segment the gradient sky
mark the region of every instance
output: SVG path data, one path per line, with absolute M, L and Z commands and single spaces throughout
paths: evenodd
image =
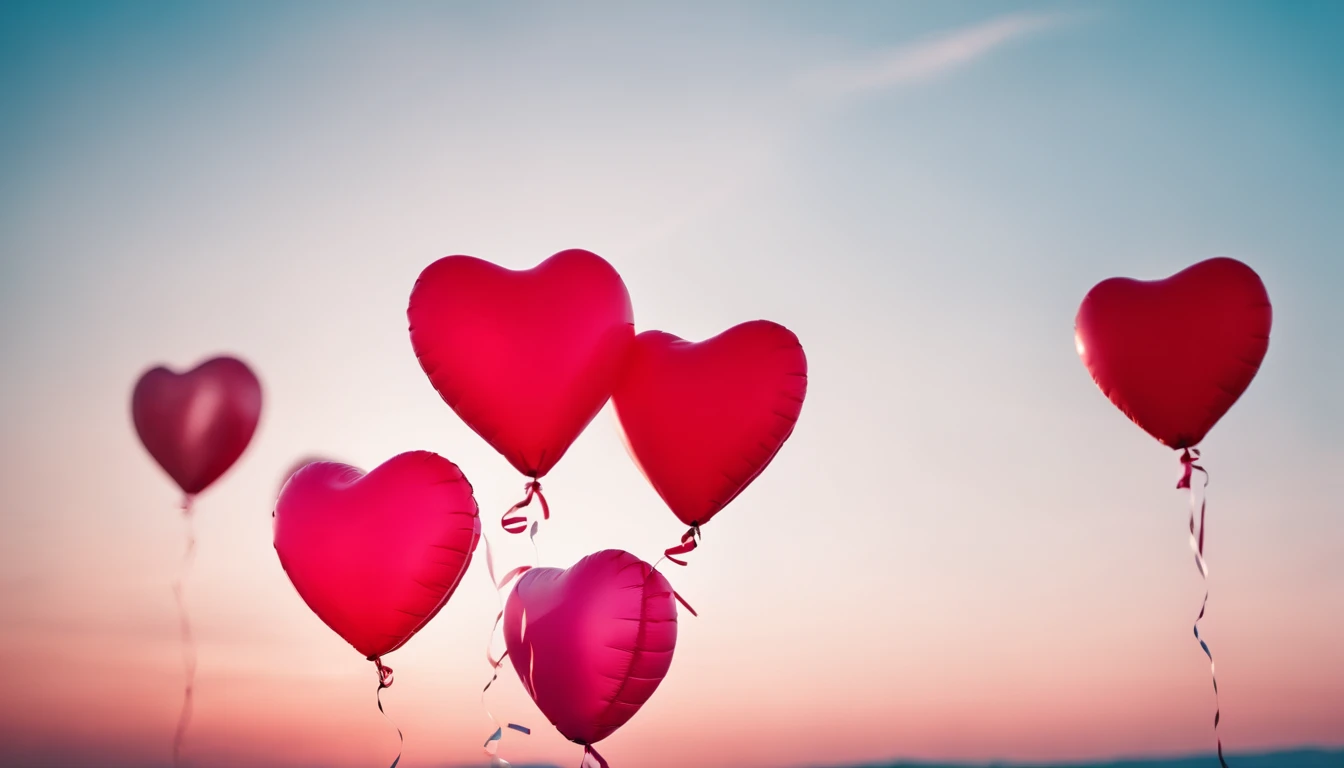
M 1094 387 L 1074 351 L 1072 318 L 1086 290 L 1109 275 L 1156 279 L 1216 254 L 1241 258 L 1261 273 L 1276 308 L 1270 350 L 1257 380 L 1206 440 L 1212 601 L 1204 628 L 1219 664 L 1225 745 L 1233 751 L 1303 744 L 1344 745 L 1344 301 L 1344 7 L 1337 3 L 704 3 L 634 7 L 602 3 L 7 3 L 0 7 L 0 473 L 4 533 L 0 537 L 0 761 L 139 766 L 167 761 L 183 681 L 172 584 L 185 536 L 173 486 L 139 446 L 128 417 L 130 388 L 145 367 L 162 362 L 182 370 L 220 351 L 244 356 L 266 387 L 263 422 L 247 454 L 198 501 L 198 556 L 187 585 L 201 663 L 188 751 L 195 764 L 378 765 L 395 755 L 396 736 L 375 710 L 373 668 L 309 612 L 288 582 L 270 544 L 270 509 L 285 468 L 310 453 L 371 467 L 404 450 L 433 449 L 460 464 L 473 483 L 501 562 L 527 562 L 532 550 L 495 525 L 523 481 L 437 398 L 410 352 L 404 307 L 418 271 L 439 256 L 463 252 L 522 269 L 568 246 L 598 251 L 625 276 L 638 325 L 697 339 L 761 316 L 793 328 L 810 358 L 809 395 L 795 433 L 766 473 L 709 526 L 690 567 L 668 574 L 701 616 L 683 616 L 675 663 L 658 693 L 602 750 L 615 766 L 799 766 L 896 757 L 1052 759 L 1210 750 L 1209 670 L 1189 631 L 1202 589 L 1187 546 L 1176 456 L 1129 423 Z M 386 708 L 407 734 L 405 766 L 474 762 L 491 727 L 479 704 L 485 636 L 498 604 L 479 560 L 442 614 L 387 662 L 398 671 Z M 545 481 L 555 517 L 538 538 L 543 564 L 564 566 L 608 546 L 653 559 L 683 531 L 626 456 L 607 408 Z M 508 759 L 577 763 L 577 749 L 554 733 L 508 669 L 492 703 L 534 733 L 505 740 Z

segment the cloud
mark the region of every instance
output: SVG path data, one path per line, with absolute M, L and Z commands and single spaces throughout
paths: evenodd
M 1025 37 L 1063 22 L 1066 17 L 1056 14 L 1011 14 L 920 41 L 890 49 L 859 59 L 823 68 L 808 74 L 801 81 L 805 88 L 833 95 L 840 95 L 884 90 L 925 81 L 958 68 L 985 56 L 1008 42 Z
M 796 128 L 808 116 L 825 116 L 838 98 L 894 88 L 925 81 L 982 58 L 1005 44 L 1086 16 L 1085 12 L 1074 11 L 1069 13 L 1018 13 L 1001 16 L 915 42 L 900 45 L 810 71 L 790 85 L 801 90 L 789 90 L 758 132 L 742 142 L 731 156 L 715 158 L 714 172 L 696 175 L 697 183 L 680 198 L 680 204 L 665 206 L 665 217 L 643 228 L 639 239 L 627 247 L 632 251 L 642 251 L 652 247 L 703 218 L 721 210 L 761 182 L 776 158 L 785 152 L 789 137 L 778 132 L 780 126 Z

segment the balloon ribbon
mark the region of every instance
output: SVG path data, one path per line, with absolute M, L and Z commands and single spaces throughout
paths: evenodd
M 1193 472 L 1198 471 L 1204 475 L 1203 486 L 1206 492 L 1209 480 L 1209 473 L 1198 463 L 1199 450 L 1186 448 L 1180 459 L 1183 466 L 1183 474 L 1176 487 L 1190 490 L 1190 516 L 1189 521 L 1190 543 L 1201 578 L 1205 581 L 1206 591 L 1197 617 L 1194 623 L 1194 635 L 1201 648 L 1210 661 L 1210 668 L 1215 698 L 1215 714 L 1213 722 L 1218 757 L 1221 768 L 1229 768 L 1224 756 L 1218 729 L 1220 718 L 1220 708 L 1218 702 L 1218 691 L 1214 661 L 1209 646 L 1200 635 L 1198 623 L 1205 615 L 1209 594 L 1207 583 L 1208 569 L 1203 555 L 1206 527 L 1205 522 L 1206 498 L 1200 498 L 1198 516 L 1199 520 L 1197 529 L 1195 508 L 1196 492 L 1192 483 Z
M 511 570 L 501 579 L 496 579 L 492 552 L 488 537 L 481 536 L 485 542 L 487 567 L 492 584 L 495 588 L 500 607 L 487 640 L 487 660 L 492 669 L 492 676 L 482 690 L 481 703 L 487 714 L 497 727 L 483 744 L 484 751 L 490 757 L 492 768 L 510 768 L 510 763 L 499 757 L 497 753 L 505 727 L 530 736 L 531 731 L 528 727 L 513 723 L 504 724 L 496 718 L 486 702 L 486 693 L 497 679 L 499 669 L 508 655 L 507 649 L 498 659 L 493 656 L 492 647 L 493 639 L 503 617 L 503 603 L 499 593 L 515 578 L 530 570 L 532 566 L 526 565 L 519 566 Z M 533 522 L 530 537 L 535 545 L 535 534 L 538 526 Z M 530 500 L 531 492 L 529 496 L 524 505 Z M 542 503 L 545 510 L 544 497 Z
M 404 736 L 401 730 L 386 713 L 381 702 L 381 690 L 391 687 L 393 680 L 393 669 L 383 665 L 379 656 L 368 659 L 375 663 L 379 679 L 379 683 L 376 695 L 378 710 L 384 717 L 398 731 L 399 743 L 399 752 L 389 768 L 396 768 L 401 758 L 404 745 Z
M 687 562 L 676 556 L 689 553 L 697 548 L 700 535 L 700 529 L 698 524 L 693 524 L 682 536 L 679 545 L 666 549 L 663 557 L 676 564 L 686 566 Z
M 186 494 L 183 499 L 181 506 L 187 530 L 185 551 L 180 566 L 178 577 L 172 588 L 179 611 L 183 658 L 186 675 L 183 697 L 173 743 L 173 761 L 175 766 L 182 765 L 181 753 L 183 744 L 192 713 L 194 681 L 197 665 L 195 644 L 184 596 L 184 582 L 189 568 L 193 560 L 195 545 L 193 509 L 193 494 Z
M 676 557 L 690 552 L 697 548 L 700 531 L 698 524 L 693 524 L 689 530 L 681 537 L 681 543 L 664 551 L 663 558 L 681 566 L 686 566 L 687 562 Z M 679 603 L 683 606 L 694 616 L 699 616 L 694 608 L 677 592 L 673 589 L 672 594 Z M 656 571 L 657 564 L 653 567 Z
M 501 525 L 507 533 L 518 534 L 528 529 L 528 519 L 526 514 L 514 515 L 522 509 L 529 506 L 534 496 L 539 500 L 543 514 L 543 519 L 549 520 L 549 506 L 543 494 L 539 481 L 533 479 L 525 486 L 526 494 L 524 499 L 513 505 L 503 516 L 501 520 Z
M 682 566 L 686 566 L 687 562 L 675 556 L 687 553 L 696 549 L 698 545 L 697 539 L 700 535 L 699 524 L 693 524 L 689 530 L 683 535 L 679 545 L 665 550 L 662 558 L 653 566 L 653 570 L 657 570 L 657 566 L 665 559 Z M 671 593 L 680 604 L 684 607 L 694 616 L 699 616 L 694 608 L 674 589 Z
M 610 768 L 609 764 L 597 751 L 592 745 L 585 744 L 583 759 L 579 768 L 585 768 L 590 764 L 588 759 L 590 755 L 598 768 Z

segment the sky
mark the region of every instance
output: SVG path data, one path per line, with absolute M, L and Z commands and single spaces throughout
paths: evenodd
M 417 274 L 437 257 L 463 252 L 521 270 L 566 247 L 593 249 L 619 269 L 632 297 L 636 326 L 702 340 L 746 319 L 769 318 L 795 331 L 809 356 L 809 393 L 795 432 L 768 470 L 705 529 L 703 546 L 668 576 L 700 616 L 681 615 L 676 659 L 658 692 L 601 750 L 614 766 L 734 765 L 767 768 L 884 760 L 1055 760 L 1211 751 L 1209 667 L 1190 633 L 1203 588 L 1188 549 L 1178 459 L 1107 403 L 1075 355 L 1072 318 L 1089 287 L 1110 276 L 1160 279 L 1207 257 L 1234 256 L 1260 272 L 1275 308 L 1269 352 L 1254 383 L 1202 444 L 1209 473 L 1209 613 L 1200 626 L 1218 661 L 1224 747 L 1233 752 L 1303 745 L 1344 746 L 1344 344 L 1344 46 L 1344 6 L 1330 2 L 894 3 L 114 3 L 10 2 L 0 7 L 0 641 L 0 764 L 166 765 L 184 683 L 173 584 L 186 535 L 175 488 L 141 448 L 129 420 L 130 388 L 148 366 L 186 368 L 220 352 L 247 359 L 266 391 L 261 426 L 243 459 L 196 502 L 197 551 L 186 585 L 200 661 L 187 753 L 193 765 L 357 766 L 391 762 L 398 740 L 374 706 L 375 671 L 305 607 L 272 550 L 270 512 L 286 468 L 312 454 L 370 468 L 405 450 L 432 449 L 459 464 L 472 483 L 500 563 L 531 562 L 533 550 L 495 524 L 524 481 L 436 396 L 411 352 L 404 309 Z M 404 766 L 475 764 L 492 725 L 480 703 L 486 639 L 498 602 L 479 558 L 441 614 L 386 662 L 397 670 L 383 703 L 406 735 Z M 684 530 L 625 454 L 608 406 L 544 481 L 554 516 L 537 537 L 541 564 L 564 567 L 601 548 L 623 548 L 652 562 Z M 490 707 L 534 732 L 505 738 L 502 754 L 514 762 L 578 763 L 578 750 L 551 729 L 506 666 Z

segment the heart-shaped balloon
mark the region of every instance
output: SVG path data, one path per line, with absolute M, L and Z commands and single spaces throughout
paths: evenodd
M 587 556 L 568 569 L 535 568 L 524 573 L 514 587 L 506 604 L 504 626 L 507 651 L 524 686 L 548 720 L 570 741 L 590 746 L 604 739 L 628 721 L 653 694 L 670 668 L 676 642 L 677 612 L 672 588 L 662 574 L 630 553 L 619 550 L 605 550 Z
M 703 525 L 728 504 L 764 470 L 793 431 L 806 394 L 808 364 L 795 334 L 775 323 L 759 320 L 741 324 L 705 341 L 694 344 L 662 331 L 647 331 L 637 335 L 625 372 L 613 396 L 613 404 L 629 453 L 670 509 L 687 525 Z
M 209 486 L 234 464 L 247 447 L 258 425 L 262 402 L 261 384 L 246 364 L 232 357 L 219 357 L 207 361 L 183 374 L 177 374 L 165 367 L 156 367 L 143 374 L 134 388 L 131 407 L 133 423 L 142 442 L 152 457 L 188 496 L 198 494 Z
M 293 475 L 284 486 L 274 510 L 274 542 L 281 564 L 299 594 L 318 617 L 368 659 L 374 660 L 398 648 L 437 614 L 455 590 L 470 563 L 480 536 L 480 523 L 471 485 L 456 465 L 432 452 L 416 451 L 397 455 L 366 474 L 358 468 L 334 462 L 312 462 Z
M 313 455 L 309 455 L 298 460 L 293 464 L 282 474 L 280 483 L 279 490 L 283 490 L 284 486 L 292 476 L 309 464 L 319 462 L 334 462 L 331 459 Z
M 625 285 L 610 264 L 587 250 L 568 250 L 553 255 L 531 270 L 513 271 L 470 256 L 448 256 L 433 263 L 422 272 L 410 296 L 408 315 L 412 348 L 434 387 L 460 418 L 525 475 L 539 479 L 552 468 L 608 399 L 633 335 L 633 312 Z
M 1228 257 L 1202 261 L 1168 278 L 1154 282 L 1115 277 L 1099 283 L 1086 295 L 1075 319 L 1077 352 L 1102 392 L 1135 423 L 1169 448 L 1182 449 L 1196 446 L 1250 385 L 1267 351 L 1273 313 L 1265 286 L 1249 266 Z

